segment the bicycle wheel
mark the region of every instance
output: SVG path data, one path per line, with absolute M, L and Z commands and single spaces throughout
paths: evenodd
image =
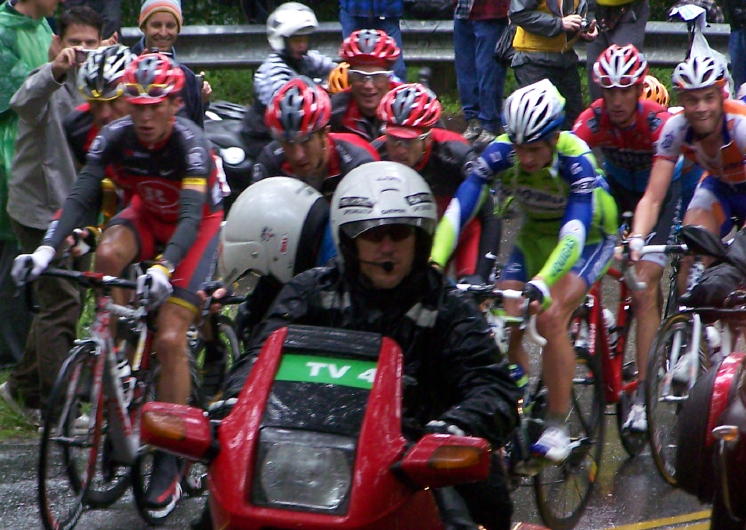
M 205 342 L 196 330 L 192 331 L 189 342 L 195 373 L 193 379 L 197 392 L 198 401 L 197 406 L 203 406 L 208 404 L 216 398 L 219 394 L 226 376 L 240 354 L 240 344 L 233 321 L 225 315 L 219 315 L 215 320 L 217 347 L 207 347 Z
M 132 467 L 132 476 L 133 494 L 139 515 L 150 525 L 157 526 L 164 524 L 167 519 L 173 512 L 178 504 L 179 496 L 175 497 L 173 502 L 162 508 L 156 509 L 150 508 L 146 503 L 145 497 L 150 483 L 153 469 L 153 460 L 156 449 L 148 447 L 141 451 Z
M 690 388 L 694 381 L 676 382 L 673 376 L 673 367 L 671 361 L 675 352 L 678 359 L 691 348 L 694 323 L 694 316 L 689 313 L 677 313 L 665 319 L 661 324 L 651 347 L 649 358 L 648 376 L 645 385 L 645 394 L 649 436 L 651 452 L 656 466 L 663 479 L 671 485 L 676 485 L 675 464 L 678 430 L 678 421 L 677 417 Z M 705 336 L 704 325 L 702 326 L 698 348 L 698 375 L 704 372 L 710 365 Z
M 74 527 L 85 507 L 102 507 L 110 505 L 123 495 L 130 483 L 126 466 L 119 466 L 109 458 L 111 453 L 106 426 L 106 413 L 102 391 L 95 395 L 92 387 L 93 373 L 96 362 L 94 342 L 87 342 L 74 348 L 61 369 L 51 393 L 42 432 L 38 473 L 38 497 L 43 524 L 47 529 L 70 528 Z
M 566 461 L 558 465 L 546 465 L 534 478 L 534 487 L 538 509 L 544 523 L 552 529 L 566 529 L 574 527 L 584 511 L 597 477 L 603 445 L 604 429 L 604 411 L 605 407 L 603 381 L 598 359 L 583 348 L 576 348 L 576 368 L 572 390 L 572 405 L 566 422 L 574 448 Z
M 630 389 L 630 391 L 622 391 L 616 404 L 616 422 L 621 444 L 630 457 L 634 457 L 640 454 L 647 444 L 648 440 L 647 433 L 639 433 L 623 429 L 623 426 L 628 416 L 633 403 L 633 399 L 636 389 Z M 628 340 L 633 321 L 633 316 L 630 310 L 628 313 L 628 320 L 625 327 L 627 328 L 618 333 L 623 333 L 625 341 L 624 348 L 624 358 L 622 368 L 622 385 L 626 387 L 637 380 L 638 373 L 635 358 L 635 350 L 630 344 Z

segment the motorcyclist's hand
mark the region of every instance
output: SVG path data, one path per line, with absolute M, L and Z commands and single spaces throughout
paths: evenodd
M 466 434 L 461 428 L 456 425 L 447 422 L 442 420 L 432 420 L 426 424 L 425 429 L 428 433 L 437 434 L 443 434 L 461 436 L 465 436 Z
M 146 273 L 138 277 L 137 282 L 137 286 L 138 292 L 142 292 L 144 284 L 149 283 L 149 299 L 151 308 L 159 306 L 166 301 L 173 291 L 173 288 L 170 281 L 170 274 L 167 268 L 161 264 L 156 264 L 147 269 Z
M 529 302 L 533 313 L 539 313 L 549 308 L 552 303 L 551 293 L 549 288 L 543 280 L 539 278 L 534 278 L 534 279 L 526 283 L 523 290 L 523 295 Z
M 23 286 L 26 282 L 36 280 L 49 265 L 55 255 L 55 248 L 44 245 L 39 247 L 31 254 L 22 254 L 17 256 L 14 261 L 11 271 L 11 275 L 17 286 Z
M 202 285 L 204 286 L 198 292 L 198 293 L 203 305 L 209 300 L 211 301 L 209 308 L 209 314 L 216 314 L 220 312 L 222 308 L 221 299 L 231 294 L 228 288 L 224 287 L 220 281 L 212 281 Z
M 101 231 L 98 227 L 89 226 L 84 228 L 78 228 L 74 230 L 72 235 L 67 238 L 68 243 L 70 246 L 70 253 L 75 257 L 81 257 L 95 250 Z

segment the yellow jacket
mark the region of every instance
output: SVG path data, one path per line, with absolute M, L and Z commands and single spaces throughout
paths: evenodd
M 568 42 L 567 33 L 562 31 L 557 35 L 553 37 L 547 37 L 542 35 L 529 32 L 518 26 L 516 32 L 513 42 L 513 46 L 516 51 L 525 52 L 556 52 L 560 53 L 566 51 L 572 47 L 574 40 Z M 558 6 L 555 5 L 555 9 L 550 9 L 547 4 L 547 0 L 541 0 L 538 5 L 537 10 L 557 16 L 562 16 Z M 573 0 L 573 9 L 577 9 L 580 0 Z M 557 0 L 549 0 L 553 2 L 557 2 Z M 608 1 L 616 1 L 614 0 L 605 0 Z

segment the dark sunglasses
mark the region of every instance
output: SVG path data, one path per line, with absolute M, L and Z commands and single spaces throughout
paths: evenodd
M 414 234 L 414 227 L 410 225 L 398 224 L 394 224 L 392 225 L 385 225 L 376 227 L 363 232 L 359 237 L 369 242 L 380 243 L 387 235 L 393 242 L 399 242 L 404 240 Z

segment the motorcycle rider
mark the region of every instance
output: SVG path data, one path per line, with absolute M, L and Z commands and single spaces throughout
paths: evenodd
M 326 196 L 330 197 L 340 179 L 353 168 L 370 161 L 379 160 L 379 156 L 369 143 L 355 135 L 342 133 L 330 133 L 328 125 L 331 113 L 330 99 L 325 90 L 306 77 L 299 76 L 286 83 L 273 97 L 265 113 L 265 122 L 276 140 L 264 147 L 253 168 L 253 182 L 267 177 L 283 175 L 297 178 L 307 183 Z
M 393 65 L 401 53 L 395 41 L 382 30 L 362 29 L 353 32 L 344 40 L 340 48 L 340 57 L 350 65 L 347 74 L 350 88 L 332 95 L 331 131 L 353 133 L 370 142 L 382 134 L 382 123 L 376 114 L 379 103 L 386 93 L 400 83 L 393 78 Z
M 372 143 L 383 160 L 395 161 L 413 168 L 424 178 L 432 190 L 437 202 L 438 219 L 440 218 L 464 177 L 464 167 L 477 156 L 468 141 L 461 135 L 438 126 L 442 109 L 437 97 L 430 89 L 419 83 L 398 85 L 384 96 L 378 107 L 377 116 L 384 124 L 385 134 Z M 477 274 L 480 282 L 487 281 L 494 265 L 495 247 L 499 240 L 499 222 L 493 213 L 494 207 L 492 200 L 486 200 L 480 211 L 478 217 L 471 221 L 462 234 L 454 259 L 455 273 L 457 278 Z
M 276 329 L 291 324 L 318 325 L 377 332 L 395 339 L 404 352 L 405 381 L 403 419 L 405 435 L 416 437 L 424 432 L 465 433 L 486 438 L 497 448 L 503 445 L 518 422 L 517 403 L 521 393 L 511 378 L 506 360 L 497 347 L 478 308 L 468 297 L 456 291 L 428 261 L 437 215 L 435 201 L 427 184 L 416 171 L 396 162 L 381 161 L 365 164 L 351 171 L 340 183 L 332 199 L 331 214 L 332 233 L 338 252 L 337 258 L 327 266 L 311 269 L 293 278 L 281 291 L 251 341 L 246 355 L 239 360 L 226 386 L 227 397 L 238 394 L 265 339 Z M 495 459 L 490 478 L 486 482 L 457 487 L 476 521 L 488 528 L 509 528 L 512 509 L 501 466 Z
M 246 143 L 248 157 L 255 159 L 262 147 L 272 140 L 270 133 L 264 122 L 264 113 L 272 98 L 279 89 L 291 79 L 300 75 L 315 79 L 324 79 L 336 65 L 333 60 L 315 50 L 309 50 L 309 38 L 318 28 L 318 21 L 313 11 L 307 6 L 297 2 L 287 2 L 278 6 L 267 18 L 267 38 L 272 51 L 255 72 L 253 83 L 254 93 L 254 102 L 244 117 L 241 133 Z

